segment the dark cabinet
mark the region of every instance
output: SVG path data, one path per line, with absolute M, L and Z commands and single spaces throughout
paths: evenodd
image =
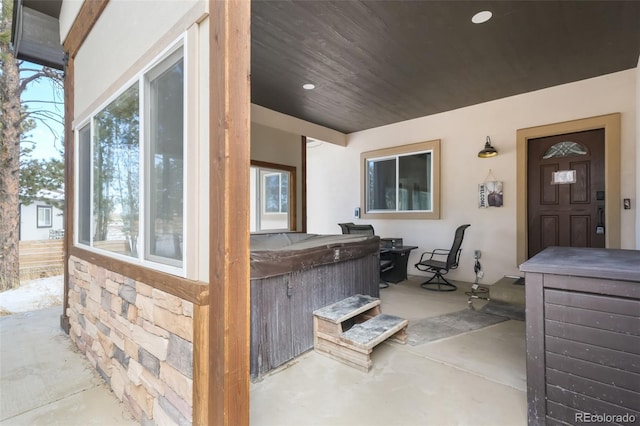
M 520 266 L 525 273 L 526 305 L 527 381 L 528 425 L 598 423 L 636 424 L 640 419 L 640 250 L 625 250 L 549 247 Z

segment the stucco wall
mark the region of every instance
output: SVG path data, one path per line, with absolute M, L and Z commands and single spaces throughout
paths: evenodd
M 67 311 L 71 327 L 69 335 L 134 417 L 143 424 L 183 424 L 192 422 L 193 378 L 193 304 L 140 282 L 73 257 L 69 261 L 69 307 Z
M 144 64 L 156 55 L 199 17 L 205 10 L 206 6 L 202 0 L 158 1 L 159 2 L 141 1 L 112 0 L 107 5 L 77 54 L 75 60 L 75 112 L 77 117 L 86 113 L 88 108 L 95 108 L 95 100 L 105 101 L 104 96 L 123 86 Z
M 635 69 L 498 100 L 351 134 L 346 147 L 325 143 L 308 149 L 308 233 L 339 233 L 337 223 L 351 221 L 372 223 L 378 235 L 386 237 L 403 237 L 405 243 L 421 247 L 411 253 L 408 274 L 420 274 L 414 267 L 420 252 L 431 248 L 450 248 L 455 228 L 464 223 L 472 224 L 465 236 L 460 268 L 449 275 L 453 278 L 473 282 L 473 250 L 482 250 L 481 262 L 486 276 L 479 282 L 491 284 L 506 274 L 519 274 L 516 256 L 516 133 L 517 129 L 618 112 L 622 113 L 621 169 L 622 197 L 633 198 L 635 193 L 636 143 L 636 85 L 637 72 Z M 360 152 L 423 141 L 441 139 L 441 220 L 354 220 L 353 211 L 360 203 Z M 478 209 L 477 186 L 486 179 L 490 170 L 497 180 L 504 181 L 504 208 Z M 636 210 L 621 210 L 622 248 L 635 248 Z M 476 156 L 483 145 L 487 135 L 500 153 L 497 157 L 482 160 Z
M 640 250 L 640 209 L 638 209 L 638 203 L 640 200 L 640 55 L 639 57 L 638 66 L 636 69 L 636 108 L 635 112 L 636 126 L 636 164 L 635 173 L 636 191 L 635 198 L 632 198 L 631 202 L 631 206 L 636 218 L 636 243 L 635 248 Z
M 252 122 L 251 129 L 251 160 L 255 160 L 278 164 L 292 166 L 296 168 L 296 189 L 297 229 L 301 231 L 302 223 L 302 190 L 303 186 L 302 177 L 302 140 L 301 135 L 262 125 Z
M 59 21 L 60 39 L 63 44 L 65 41 L 78 14 L 83 4 L 84 0 L 64 0 L 62 3 L 59 17 Z

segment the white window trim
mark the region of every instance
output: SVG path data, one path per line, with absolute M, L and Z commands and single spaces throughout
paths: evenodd
M 94 223 L 94 204 L 90 201 L 90 226 L 89 245 L 79 242 L 79 203 L 74 203 L 74 244 L 88 251 L 107 256 L 126 262 L 190 279 L 197 279 L 198 263 L 198 248 L 196 231 L 198 204 L 198 191 L 197 178 L 199 174 L 199 163 L 195 162 L 187 167 L 183 167 L 183 251 L 182 266 L 175 266 L 145 258 L 147 250 L 146 214 L 147 196 L 144 185 L 148 182 L 146 169 L 147 153 L 145 105 L 146 100 L 145 77 L 151 70 L 178 49 L 182 49 L 184 66 L 183 151 L 186 166 L 189 157 L 197 154 L 198 130 L 196 125 L 198 112 L 197 85 L 197 31 L 190 30 L 177 38 L 129 80 L 97 107 L 82 121 L 76 124 L 74 130 L 74 181 L 79 182 L 79 131 L 89 123 L 91 136 L 90 145 L 90 156 L 91 160 L 90 175 L 91 194 L 93 194 L 94 180 L 93 160 L 94 156 L 94 117 L 135 83 L 139 84 L 139 142 L 139 166 L 140 170 L 139 189 L 139 220 L 138 241 L 142 241 L 142 249 L 138 249 L 138 257 L 132 257 L 93 247 Z M 79 185 L 74 185 L 74 200 L 79 200 Z
M 44 228 L 52 228 L 53 226 L 53 208 L 52 206 L 44 205 L 37 205 L 36 208 L 36 227 L 41 229 Z M 48 219 L 48 223 L 45 223 L 41 224 L 40 217 L 40 213 L 41 209 L 43 211 L 47 211 L 49 212 Z
M 254 195 L 256 212 L 255 222 L 256 230 L 251 232 L 251 234 L 265 234 L 283 232 L 295 232 L 295 224 L 292 223 L 292 216 L 296 214 L 295 205 L 297 201 L 294 188 L 296 176 L 296 172 L 295 167 L 281 164 L 273 164 L 269 165 L 263 164 L 255 164 L 252 162 L 250 168 L 256 170 L 256 181 L 256 191 Z M 262 205 L 262 201 L 265 197 L 265 190 L 262 177 L 262 172 L 278 174 L 287 173 L 289 181 L 289 189 L 288 212 L 265 212 Z M 277 215 L 287 215 L 287 227 L 279 228 L 262 229 L 262 216 L 274 216 Z
M 141 152 L 141 156 L 144 160 L 141 168 L 140 191 L 141 197 L 144 201 L 144 207 L 151 205 L 151 192 L 144 192 L 144 188 L 150 187 L 151 173 L 151 167 L 143 167 L 152 162 L 150 151 L 150 136 L 151 120 L 145 119 L 150 103 L 150 81 L 168 70 L 171 65 L 159 68 L 160 64 L 174 54 L 178 49 L 170 51 L 156 63 L 156 67 L 151 68 L 148 72 L 144 73 L 140 80 L 141 84 L 141 92 L 144 96 L 144 101 L 140 106 L 140 116 L 143 117 L 141 129 L 141 138 L 144 148 Z M 183 180 L 185 184 L 183 188 L 183 227 L 186 215 L 186 198 L 187 158 L 184 154 L 184 150 L 187 139 L 187 119 L 185 112 L 187 103 L 186 76 L 186 60 L 184 60 L 184 48 L 183 50 L 183 63 L 185 79 L 183 97 L 183 132 L 182 136 L 183 142 Z M 181 268 L 180 264 L 184 265 L 185 259 L 184 249 L 182 260 L 169 259 L 151 254 L 149 244 L 144 244 L 144 258 L 150 261 Z M 145 237 L 144 242 L 147 242 L 146 235 L 150 233 L 150 229 L 147 226 L 147 211 L 141 207 L 140 218 L 140 226 L 144 227 L 142 232 Z M 184 227 L 183 229 L 183 249 L 185 245 Z
M 434 158 L 434 149 L 417 151 L 388 156 L 378 157 L 367 157 L 367 163 L 372 162 L 391 160 L 395 160 L 395 181 L 396 179 L 395 192 L 396 206 L 395 210 L 387 209 L 374 209 L 365 211 L 368 213 L 432 213 L 434 205 L 433 198 L 433 191 L 431 191 L 431 209 L 425 210 L 399 210 L 400 191 L 400 187 L 399 183 L 400 179 L 400 175 L 399 158 L 419 154 L 429 153 L 431 160 Z M 430 171 L 429 181 L 433 183 L 433 166 Z M 367 175 L 365 183 L 368 188 L 368 173 Z
M 260 203 L 264 205 L 262 205 L 262 215 L 278 215 L 287 214 L 290 212 L 282 212 L 282 174 L 286 172 L 288 176 L 290 172 L 282 171 L 268 171 L 268 169 L 260 169 L 262 170 L 268 172 L 262 175 L 261 189 L 262 191 L 262 199 L 265 200 L 267 199 L 266 190 L 267 190 L 265 181 L 268 176 L 272 176 L 274 175 L 278 176 L 278 212 L 270 212 L 266 211 L 266 204 Z

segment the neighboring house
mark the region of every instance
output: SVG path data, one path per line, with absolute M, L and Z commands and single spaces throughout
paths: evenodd
M 340 233 L 337 223 L 353 221 L 354 207 L 363 208 L 362 222 L 373 223 L 378 235 L 400 238 L 423 249 L 448 246 L 457 225 L 470 222 L 460 264 L 472 266 L 474 249 L 481 250 L 487 284 L 518 271 L 518 265 L 527 258 L 527 184 L 535 180 L 526 174 L 529 140 L 560 134 L 604 128 L 603 197 L 593 206 L 607 212 L 605 247 L 637 248 L 638 209 L 621 210 L 622 198 L 638 199 L 640 70 L 632 69 L 362 131 L 346 134 L 250 104 L 250 2 L 196 1 L 135 2 L 98 0 L 63 2 L 59 17 L 61 39 L 68 56 L 66 67 L 66 159 L 69 167 L 66 188 L 67 297 L 60 323 L 125 405 L 144 423 L 248 424 L 249 229 L 267 223 L 275 228 L 318 233 Z M 428 215 L 390 219 L 379 214 L 393 197 L 380 189 L 375 208 L 360 200 L 365 188 L 364 164 L 376 169 L 376 162 L 406 154 L 433 173 L 426 187 L 410 178 L 398 184 L 402 205 L 421 205 Z M 478 208 L 478 185 L 488 180 L 503 182 L 503 207 Z M 488 134 L 500 153 L 488 160 L 476 157 Z M 451 278 L 473 282 L 472 267 L 460 267 Z M 247 194 L 262 195 L 269 205 L 246 203 Z M 280 195 L 294 180 L 296 190 L 285 204 Z M 249 165 L 255 167 L 255 183 L 249 183 Z M 250 217 L 251 204 L 265 217 Z M 585 218 L 575 226 L 595 225 Z M 562 151 L 554 142 L 550 155 Z M 306 136 L 322 142 L 305 143 Z
M 20 241 L 35 240 L 62 239 L 64 235 L 64 224 L 63 211 L 54 205 L 54 202 L 64 203 L 64 194 L 60 192 L 45 191 L 41 191 L 37 200 L 30 204 L 21 203 L 20 208 Z

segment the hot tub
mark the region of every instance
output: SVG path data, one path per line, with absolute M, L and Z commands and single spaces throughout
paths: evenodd
M 283 233 L 275 234 L 251 235 L 251 290 L 251 377 L 256 378 L 313 348 L 313 311 L 355 294 L 362 294 L 379 297 L 379 237 L 358 235 L 327 235 Z

